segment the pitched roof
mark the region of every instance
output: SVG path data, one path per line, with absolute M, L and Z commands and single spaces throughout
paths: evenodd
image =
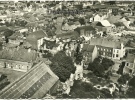
M 101 24 L 106 27 L 109 26 L 111 26 L 110 22 L 108 20 L 107 20 L 100 21 Z
M 28 62 L 35 61 L 37 57 L 37 53 L 36 52 L 31 50 L 31 52 L 28 52 L 28 50 L 23 48 L 19 48 L 17 51 L 17 48 L 11 48 L 9 49 L 4 49 L 0 51 L 0 59 L 4 59 L 17 61 Z
M 131 54 L 128 53 L 126 60 L 126 61 L 130 63 L 134 63 L 135 57 L 135 55 Z
M 44 39 L 44 43 L 46 44 L 46 48 L 51 49 L 54 47 L 55 47 L 56 43 L 56 39 L 55 41 L 51 41 Z
M 121 42 L 117 41 L 114 41 L 103 38 L 92 38 L 90 42 L 90 45 L 96 45 L 105 47 L 116 48 L 120 48 L 121 46 Z
M 7 38 L 15 40 L 16 39 L 20 37 L 21 37 L 21 33 L 17 32 L 15 33 L 9 37 Z
M 8 27 L 4 26 L 1 26 L 0 28 L 0 32 L 8 30 Z
M 66 24 L 70 25 L 74 25 L 74 22 L 69 22 Z
M 123 26 L 125 25 L 121 22 L 115 22 L 117 23 L 113 23 L 116 27 Z
M 33 40 L 33 38 L 36 42 L 38 39 L 45 38 L 43 37 L 47 36 L 45 32 L 42 30 L 38 30 L 40 31 L 37 31 L 30 33 L 28 37 L 27 36 L 26 40 Z
M 36 22 L 30 22 L 26 24 L 25 27 L 38 26 L 38 23 Z
M 32 98 L 34 99 L 38 98 L 42 98 L 50 89 L 50 93 L 52 93 L 54 88 L 53 86 L 56 86 L 58 84 L 59 80 L 59 79 L 51 70 L 45 63 L 41 62 L 40 62 L 36 65 L 32 67 L 34 68 L 32 68 L 21 77 L 2 90 L 0 93 L 0 98 L 3 99 L 5 98 L 10 99 L 18 99 L 20 98 L 25 99 Z
M 82 51 L 85 52 L 85 51 L 91 53 L 93 53 L 95 46 L 94 45 L 84 44 L 83 47 Z
M 61 34 L 57 34 L 56 37 L 58 38 L 67 39 L 71 38 L 69 39 L 77 39 L 79 37 L 79 33 L 76 31 L 69 31 L 69 32 Z
M 86 31 L 94 31 L 95 29 L 93 26 L 89 25 L 90 26 L 85 26 L 79 27 L 76 29 L 75 30 L 79 31 L 84 29 Z

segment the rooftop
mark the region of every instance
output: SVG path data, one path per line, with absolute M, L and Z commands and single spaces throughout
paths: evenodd
M 46 36 L 47 36 L 45 32 L 42 30 L 38 30 L 40 31 L 37 31 L 30 33 L 26 40 L 33 40 L 37 41 L 37 40 L 45 37 Z
M 134 63 L 135 57 L 135 55 L 133 54 L 128 53 L 126 60 L 126 61 L 130 63 Z
M 57 38 L 68 39 L 68 38 L 73 39 L 77 39 L 79 37 L 79 33 L 76 31 L 71 31 L 61 34 L 57 34 Z
M 88 52 L 92 53 L 95 47 L 94 45 L 84 44 L 83 47 L 82 51 L 85 52 L 85 51 Z
M 105 47 L 116 48 L 120 48 L 121 46 L 121 42 L 117 41 L 114 41 L 103 38 L 92 38 L 90 42 L 90 45 L 96 45 Z
M 36 65 L 21 77 L 2 90 L 0 93 L 0 97 L 1 99 L 5 98 L 10 99 L 16 99 L 23 98 L 21 99 L 36 98 L 42 98 L 50 89 L 55 88 L 52 86 L 56 85 L 57 82 L 58 84 L 59 79 L 51 70 L 45 63 L 41 62 L 40 62 Z M 51 90 L 50 92 L 52 92 Z
M 29 53 L 28 50 L 20 47 L 21 48 L 11 48 L 9 49 L 7 48 L 0 51 L 0 59 L 4 59 L 17 61 L 28 62 L 35 61 L 37 57 L 37 53 L 36 52 L 31 50 Z
M 121 22 L 115 22 L 117 23 L 113 23 L 116 27 L 120 26 L 124 26 L 125 25 Z
M 80 31 L 81 30 L 90 31 L 94 31 L 96 29 L 94 28 L 90 25 L 88 26 L 84 26 L 76 28 L 75 30 Z

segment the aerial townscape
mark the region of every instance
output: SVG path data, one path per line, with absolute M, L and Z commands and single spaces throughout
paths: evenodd
M 0 1 L 0 99 L 66 99 L 84 99 L 91 98 L 89 99 L 126 98 L 135 98 L 135 1 L 101 1 L 103 0 L 95 1 L 48 1 L 44 0 L 40 1 L 19 1 Z

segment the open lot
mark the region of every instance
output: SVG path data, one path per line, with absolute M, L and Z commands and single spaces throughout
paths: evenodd
M 6 75 L 8 79 L 11 83 L 24 74 L 26 72 L 17 71 L 10 69 L 4 68 L 0 68 L 0 74 L 5 74 Z

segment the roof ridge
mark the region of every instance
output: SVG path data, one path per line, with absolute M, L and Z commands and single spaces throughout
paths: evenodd
M 18 82 L 31 72 L 37 68 L 39 68 L 37 67 L 43 63 L 45 62 L 41 61 L 39 63 L 34 66 L 36 67 L 34 67 L 29 70 L 27 71 L 29 72 L 27 72 L 19 78 L 12 83 L 8 85 L 8 86 L 1 90 L 0 94 L 0 98 L 3 93 L 4 95 L 4 91 L 6 91 L 10 88 L 16 83 L 14 82 Z

